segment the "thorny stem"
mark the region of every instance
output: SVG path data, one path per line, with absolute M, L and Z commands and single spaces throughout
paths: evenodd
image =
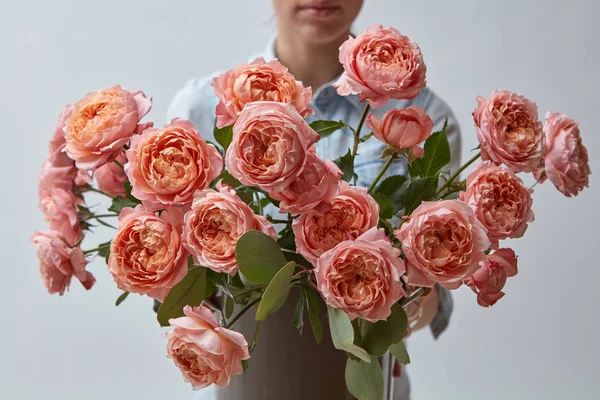
M 355 157 L 357 153 L 358 147 L 360 140 L 360 132 L 363 126 L 371 107 L 368 103 L 365 107 L 362 115 L 358 125 L 355 131 L 354 132 L 354 144 L 352 154 L 352 162 L 354 162 Z

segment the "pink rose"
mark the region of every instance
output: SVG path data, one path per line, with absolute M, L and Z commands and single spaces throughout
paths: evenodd
M 124 208 L 119 217 L 119 229 L 111 243 L 108 267 L 118 287 L 125 291 L 147 295 L 162 302 L 172 287 L 178 283 L 187 273 L 188 254 L 182 243 L 181 237 L 183 221 L 183 211 L 175 207 L 163 212 L 159 216 L 140 205 L 135 208 Z
M 273 102 L 254 102 L 244 108 L 233 128 L 233 140 L 226 153 L 226 165 L 229 172 L 244 185 L 257 186 L 269 192 L 275 192 L 283 190 L 301 173 L 305 165 L 310 147 L 319 140 L 319 135 L 311 128 L 294 107 L 288 104 Z
M 75 160 L 77 167 L 84 170 L 93 170 L 106 163 L 117 154 L 122 151 L 123 147 L 138 130 L 138 123 L 148 112 L 151 107 L 151 101 L 140 91 L 131 92 L 117 85 L 111 88 L 89 93 L 74 106 L 72 112 L 65 122 L 64 129 L 66 144 L 66 152 L 71 159 Z
M 478 97 L 478 106 L 473 113 L 478 139 L 481 145 L 481 155 L 483 160 L 491 160 L 497 165 L 504 164 L 516 172 L 531 172 L 540 165 L 544 149 L 544 137 L 541 123 L 538 119 L 537 105 L 520 95 L 504 90 L 495 90 L 488 100 Z
M 237 271 L 237 264 L 235 256 L 235 250 L 237 242 L 242 235 L 251 230 L 259 230 L 276 239 L 276 231 L 265 217 L 255 215 L 250 207 L 240 199 L 232 188 L 219 182 L 217 186 L 217 191 L 210 189 L 195 192 L 191 210 L 185 214 L 183 234 L 183 240 L 186 248 L 192 255 L 197 265 L 205 266 L 217 272 L 227 273 L 233 276 Z
M 455 288 L 460 286 L 462 280 L 472 275 L 479 267 L 479 262 L 485 259 L 485 251 L 491 246 L 485 227 L 478 221 L 470 207 L 462 201 L 456 200 L 447 200 L 434 202 L 423 202 L 412 214 L 399 230 L 393 232 L 402 243 L 407 271 L 408 283 L 415 286 L 431 286 L 437 282 L 449 288 Z
M 488 255 L 485 260 L 480 263 L 481 268 L 470 277 L 463 282 L 472 289 L 477 295 L 478 304 L 483 307 L 493 306 L 498 300 L 504 296 L 502 290 L 505 285 L 507 278 L 517 275 L 517 257 L 512 249 L 505 248 L 497 250 L 493 253 Z
M 578 123 L 567 116 L 563 114 L 547 112 L 546 117 L 545 134 L 546 142 L 546 153 L 544 159 L 544 164 L 546 175 L 557 188 L 561 192 L 568 197 L 575 196 L 585 187 L 589 187 L 589 176 L 591 173 L 589 165 L 588 154 L 586 147 L 582 144 L 579 127 Z
M 247 342 L 242 334 L 219 326 L 218 321 L 207 306 L 202 305 L 198 307 L 184 306 L 184 312 L 185 316 L 168 320 L 174 329 L 165 335 L 168 339 L 167 348 L 167 357 L 171 358 L 182 373 L 185 381 L 191 383 L 194 390 L 201 389 L 213 384 L 223 387 L 228 386 L 231 376 L 243 373 L 242 361 L 250 358 Z
M 405 109 L 392 109 L 385 113 L 381 121 L 373 114 L 369 114 L 366 121 L 366 125 L 372 130 L 375 137 L 383 143 L 403 149 L 411 149 L 418 154 L 422 154 L 422 149 L 416 149 L 418 144 L 423 142 L 428 139 L 431 134 L 434 125 L 431 119 L 422 108 L 415 106 L 411 106 Z
M 49 195 L 40 200 L 40 208 L 45 215 L 45 219 L 49 224 L 51 229 L 60 233 L 67 243 L 72 246 L 76 245 L 83 237 L 83 233 L 81 228 L 78 214 L 79 212 L 78 206 L 83 204 L 83 200 L 75 195 L 70 191 L 55 187 L 49 191 Z
M 119 162 L 121 166 L 114 162 L 110 162 L 102 166 L 95 171 L 95 176 L 98 187 L 98 189 L 114 196 L 120 196 L 125 197 L 127 193 L 125 186 L 127 179 L 123 166 L 128 161 L 124 152 L 116 157 L 115 161 Z
M 406 295 L 400 278 L 405 271 L 404 263 L 400 257 L 400 250 L 393 247 L 384 230 L 374 227 L 369 230 L 354 240 L 345 240 L 319 257 L 315 271 L 318 287 L 328 305 L 344 310 L 352 320 L 358 317 L 373 322 L 387 319 L 391 313 L 391 306 L 401 298 Z
M 125 167 L 125 171 L 132 185 L 132 195 L 141 200 L 145 207 L 150 210 L 157 210 L 164 209 L 174 206 L 189 206 L 193 199 L 193 194 L 196 190 L 207 188 L 211 182 L 219 176 L 223 167 L 223 160 L 216 148 L 212 145 L 205 142 L 190 121 L 180 118 L 175 118 L 162 129 L 153 128 L 145 130 L 143 134 L 132 138 L 131 148 L 126 152 L 128 163 Z
M 468 176 L 466 191 L 460 193 L 459 198 L 469 205 L 473 210 L 477 218 L 487 230 L 488 237 L 492 244 L 492 248 L 497 249 L 499 245 L 498 241 L 509 238 L 519 238 L 523 236 L 530 222 L 534 221 L 534 214 L 532 210 L 532 196 L 533 191 L 525 186 L 520 178 L 510 170 L 496 166 L 492 162 L 486 161 L 480 165 Z
M 40 263 L 40 270 L 44 284 L 50 294 L 57 293 L 62 296 L 65 291 L 69 288 L 72 276 L 75 276 L 88 291 L 94 285 L 95 279 L 92 274 L 85 269 L 88 262 L 80 247 L 69 248 L 68 245 L 59 233 L 55 231 L 47 231 L 45 232 L 35 232 L 31 239 L 36 248 L 37 257 Z
M 49 143 L 49 155 L 48 159 L 51 164 L 56 167 L 74 167 L 75 161 L 69 158 L 65 151 L 66 144 L 65 135 L 63 128 L 68 117 L 69 118 L 73 110 L 73 105 L 68 104 L 61 112 L 55 130 L 54 134 Z
M 52 164 L 49 157 L 44 164 L 39 178 L 38 195 L 40 201 L 50 195 L 52 189 L 62 189 L 66 191 L 72 191 L 74 180 L 77 174 L 77 169 L 72 166 L 57 166 Z
M 301 82 L 296 80 L 280 62 L 276 60 L 266 63 L 262 57 L 249 64 L 242 64 L 211 80 L 211 85 L 216 95 L 220 100 L 216 108 L 216 124 L 218 128 L 233 125 L 246 105 L 258 101 L 271 101 L 291 104 L 303 118 L 314 113 L 310 107 L 312 92 L 311 88 L 304 88 Z
M 370 229 L 378 225 L 379 217 L 379 207 L 376 201 L 368 194 L 366 189 L 360 187 L 350 186 L 346 181 L 341 181 L 339 185 L 339 192 L 332 200 L 330 209 L 324 213 L 315 211 L 302 215 L 293 221 L 292 225 L 297 251 L 314 265 L 320 256 L 340 243 L 347 240 L 354 240 Z
M 340 95 L 345 96 L 356 94 L 360 94 L 360 101 L 367 100 L 372 107 L 378 107 L 384 105 L 391 99 L 411 99 L 417 96 L 426 85 L 426 69 L 420 49 L 417 44 L 393 28 L 385 29 L 380 25 L 375 25 L 355 38 L 351 37 L 343 43 L 340 49 L 339 60 L 343 65 L 345 71 L 341 77 L 334 85 Z
M 338 187 L 342 173 L 335 163 L 329 160 L 322 160 L 315 154 L 310 151 L 307 155 L 307 160 L 303 170 L 285 189 L 269 193 L 272 198 L 280 201 L 280 212 L 285 213 L 290 213 L 295 215 L 307 213 L 311 211 L 324 212 L 328 210 L 332 200 L 338 193 Z

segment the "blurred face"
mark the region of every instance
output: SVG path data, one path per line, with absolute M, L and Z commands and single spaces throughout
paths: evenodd
M 273 4 L 277 18 L 279 30 L 285 30 L 309 42 L 324 43 L 339 40 L 339 38 L 348 34 L 352 23 L 357 16 L 364 0 L 273 0 Z

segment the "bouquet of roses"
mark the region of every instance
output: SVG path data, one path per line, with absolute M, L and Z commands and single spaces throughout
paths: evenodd
M 393 99 L 412 99 L 426 86 L 426 69 L 419 46 L 395 30 L 376 26 L 342 44 L 339 57 L 345 71 L 335 86 L 340 95 L 358 94 L 366 106 L 359 124 L 353 128 L 342 121 L 307 121 L 312 94 L 277 61 L 243 64 L 212 80 L 217 98 L 215 144 L 206 142 L 189 120 L 175 119 L 160 129 L 141 121 L 151 108 L 151 100 L 140 91 L 129 91 L 119 86 L 90 93 L 61 113 L 39 183 L 40 206 L 51 228 L 33 235 L 42 276 L 49 293 L 64 294 L 74 276 L 89 290 L 96 280 L 86 267 L 93 255 L 103 256 L 118 287 L 124 291 L 116 302 L 117 306 L 132 292 L 154 298 L 159 325 L 174 327 L 166 336 L 168 355 L 196 390 L 213 384 L 223 386 L 246 368 L 259 335 L 260 324 L 284 304 L 292 287 L 301 292 L 292 323 L 302 332 L 305 312 L 317 342 L 323 338 L 323 320 L 328 324 L 334 346 L 348 354 L 346 377 L 348 389 L 359 399 L 382 399 L 384 381 L 378 358 L 388 351 L 403 364 L 410 361 L 402 342 L 410 325 L 404 308 L 436 284 L 452 290 L 464 284 L 475 292 L 479 304 L 488 307 L 501 299 L 507 278 L 517 274 L 517 259 L 513 250 L 500 247 L 500 240 L 522 237 L 533 218 L 531 190 L 516 173 L 533 173 L 540 183 L 548 178 L 564 195 L 574 196 L 588 184 L 588 156 L 575 121 L 562 114 L 548 113 L 543 128 L 535 104 L 521 95 L 500 89 L 487 99 L 479 98 L 473 116 L 480 145 L 475 155 L 457 171 L 444 170 L 451 158 L 445 128 L 432 134 L 432 121 L 421 108 L 391 109 L 379 119 L 369 111 Z M 362 142 L 377 139 L 385 144 L 383 168 L 368 188 L 357 187 L 354 161 Z M 332 161 L 318 158 L 313 145 L 320 139 L 341 129 L 353 131 L 354 145 L 342 158 Z M 81 250 L 85 234 L 112 217 L 118 217 L 117 232 L 111 240 L 91 250 Z M 241 314 L 252 311 L 259 322 L 253 345 L 232 329 Z M 85 194 L 98 191 L 113 200 L 107 212 L 98 213 L 86 205 Z M 406 162 L 410 176 L 385 174 L 395 162 Z M 481 161 L 463 181 L 458 176 L 480 157 Z M 224 300 L 216 307 L 215 292 Z M 233 315 L 234 305 L 242 310 Z

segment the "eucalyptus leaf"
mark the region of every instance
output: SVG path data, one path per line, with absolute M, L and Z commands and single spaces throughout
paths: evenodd
M 346 313 L 344 311 L 327 306 L 331 336 L 335 348 L 349 353 L 368 363 L 371 362 L 371 358 L 365 350 L 354 344 L 354 329 L 350 320 Z
M 402 364 L 406 365 L 410 364 L 410 358 L 405 346 L 403 342 L 399 342 L 399 343 L 394 344 L 389 347 L 389 352 Z
M 233 299 L 229 297 L 226 297 L 225 300 L 225 316 L 226 318 L 230 318 L 233 313 L 235 303 Z
M 394 209 L 394 205 L 388 197 L 381 193 L 373 193 L 372 196 L 378 204 L 380 209 L 379 216 L 381 219 L 386 220 L 392 218 Z
M 438 179 L 437 177 L 427 177 L 425 178 L 417 178 L 410 183 L 405 193 L 405 199 L 404 203 L 405 207 L 405 214 L 409 215 L 424 201 L 428 201 L 433 200 L 437 191 Z
M 293 316 L 292 320 L 292 324 L 297 328 L 300 334 L 302 334 L 304 323 L 304 314 L 306 299 L 306 286 L 303 286 L 301 290 L 295 310 Z
M 310 123 L 311 128 L 317 133 L 318 133 L 321 139 L 322 139 L 330 135 L 336 131 L 343 128 L 347 126 L 346 124 L 341 121 L 336 121 L 318 120 Z
M 266 234 L 256 230 L 252 230 L 244 234 L 238 241 L 236 247 L 236 259 L 239 269 L 248 281 L 255 284 L 268 284 L 278 272 L 287 262 L 279 246 L 275 240 Z
M 319 304 L 319 296 L 313 288 L 308 288 L 306 295 L 306 306 L 308 309 L 309 319 L 315 340 L 319 345 L 322 341 L 323 337 L 323 327 L 322 322 L 320 317 Z
M 217 128 L 216 124 L 213 132 L 215 140 L 222 146 L 225 152 L 226 152 L 228 148 L 232 141 L 233 133 L 233 126 L 228 126 L 221 128 Z
M 357 361 L 348 358 L 345 371 L 345 378 L 347 387 L 351 394 L 358 400 L 382 400 L 384 392 L 384 382 L 382 370 L 377 358 L 371 357 L 369 364 L 361 360 Z
M 206 275 L 207 268 L 199 266 L 191 268 L 183 279 L 172 288 L 161 305 L 158 311 L 157 318 L 161 326 L 169 326 L 169 319 L 184 316 L 183 309 L 186 305 L 193 306 L 199 306 L 205 298 L 206 288 Z
M 255 317 L 256 320 L 261 321 L 266 319 L 267 315 L 275 312 L 285 303 L 292 285 L 291 283 L 295 267 L 296 267 L 295 262 L 291 261 L 284 266 L 273 278 L 266 289 L 259 304 Z
M 380 356 L 384 354 L 391 345 L 402 341 L 406 331 L 408 322 L 406 314 L 403 308 L 400 304 L 393 304 L 391 314 L 386 320 L 382 320 L 372 323 L 364 320 L 362 332 L 363 339 L 362 344 L 365 350 L 370 354 L 374 356 Z
M 129 293 L 130 292 L 123 292 L 117 299 L 115 303 L 115 306 L 118 306 L 128 297 Z

